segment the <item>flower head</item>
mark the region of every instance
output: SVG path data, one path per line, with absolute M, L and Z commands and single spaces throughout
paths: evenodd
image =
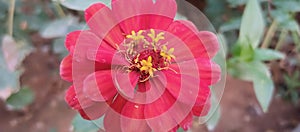
M 209 99 L 210 95 L 210 91 L 209 86 L 217 82 L 220 78 L 220 67 L 210 59 L 218 52 L 218 41 L 214 33 L 206 31 L 199 31 L 191 22 L 182 20 L 174 20 L 176 12 L 176 4 L 175 0 L 156 0 L 155 4 L 152 0 L 113 0 L 111 9 L 100 3 L 91 5 L 85 12 L 85 18 L 90 29 L 89 30 L 77 31 L 71 33 L 67 36 L 65 44 L 70 53 L 61 63 L 60 72 L 62 78 L 73 83 L 66 94 L 66 101 L 72 108 L 78 110 L 81 115 L 86 119 L 91 120 L 104 116 L 104 130 L 109 131 L 174 131 L 181 127 L 186 130 L 190 127 L 193 116 L 202 116 L 206 114 L 210 105 Z M 130 9 L 123 5 L 131 5 Z M 165 7 L 169 7 L 167 11 Z

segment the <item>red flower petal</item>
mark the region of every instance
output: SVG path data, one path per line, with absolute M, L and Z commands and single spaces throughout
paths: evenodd
M 178 125 L 176 126 L 171 130 L 168 132 L 177 132 L 177 131 L 179 128 L 180 126 L 183 130 L 187 131 L 192 125 L 192 123 L 193 117 L 191 113 L 189 113 L 185 119 Z
M 171 114 L 174 114 L 167 111 L 172 107 L 173 103 L 174 105 L 175 100 L 171 94 L 166 91 L 165 91 L 163 95 L 155 101 L 151 103 L 145 105 L 145 112 L 144 110 L 145 118 L 150 128 L 154 131 L 167 131 L 178 125 L 178 122 L 175 121 L 173 115 Z
M 95 14 L 100 10 L 103 8 L 109 8 L 107 7 L 106 6 L 106 5 L 102 3 L 96 3 L 92 5 L 85 10 L 85 19 L 87 23 L 90 19 L 91 18 L 92 18 L 94 14 Z
M 79 102 L 78 98 L 77 93 L 78 95 L 78 91 L 76 91 L 73 85 L 71 86 L 70 86 L 65 95 L 65 100 L 69 105 L 71 107 L 74 109 L 80 110 L 78 109 L 80 109 L 89 107 L 95 103 L 96 102 L 94 102 L 87 98 L 83 100 L 80 100 Z
M 209 59 L 205 58 L 196 58 L 198 59 L 194 59 L 177 63 L 178 64 L 171 64 L 169 67 L 173 69 L 181 74 L 192 76 L 198 76 L 198 79 L 200 79 L 201 86 L 203 84 L 209 85 L 214 84 L 220 80 L 221 76 L 221 70 L 218 64 L 217 64 L 213 62 Z M 198 73 L 197 75 L 196 71 L 198 71 Z M 196 66 L 195 64 L 196 62 Z
M 90 60 L 87 56 L 90 50 L 98 49 L 99 48 L 103 48 L 108 46 L 110 45 L 105 45 L 104 42 L 101 46 L 100 43 L 102 42 L 100 38 L 98 37 L 93 33 L 89 31 L 82 31 L 77 40 L 76 45 L 73 56 L 73 68 L 72 66 L 73 74 L 73 83 L 79 88 L 83 87 L 82 86 L 83 81 L 86 77 L 87 76 L 92 73 L 96 71 L 94 70 L 105 69 L 109 69 L 112 67 L 105 65 L 101 65 L 100 64 L 101 68 L 95 66 L 100 66 L 94 61 Z
M 121 127 L 120 118 L 121 120 L 121 115 L 117 112 L 112 109 L 111 109 L 105 114 L 104 121 L 104 128 L 106 132 L 122 132 Z
M 156 72 L 155 75 L 156 77 L 150 79 L 149 81 L 145 82 L 145 86 L 148 91 L 146 91 L 146 102 L 147 104 L 152 102 L 158 99 L 165 94 L 166 85 L 167 81 L 166 76 L 165 77 L 164 73 L 160 72 Z
M 65 41 L 65 45 L 66 49 L 71 53 L 69 54 L 73 54 L 76 43 L 78 38 L 82 31 L 74 31 L 68 34 L 67 35 Z
M 212 32 L 204 31 L 198 32 L 195 28 L 195 27 L 192 23 L 184 21 L 175 21 L 169 26 L 168 31 L 182 40 L 186 45 L 189 49 L 192 54 L 193 54 L 193 58 L 210 58 L 214 57 L 217 52 L 219 48 L 218 40 L 215 34 L 211 33 Z M 188 51 L 182 51 L 181 54 L 183 55 L 176 55 L 179 56 L 184 56 L 184 54 Z M 169 39 L 173 39 L 171 38 L 169 37 Z
M 192 113 L 189 113 L 185 119 L 179 124 L 182 129 L 183 127 L 183 130 L 187 131 L 190 127 L 191 129 L 193 118 Z
M 121 121 L 121 129 L 124 131 L 132 131 L 147 132 L 151 132 L 151 130 L 147 124 L 147 123 L 144 116 L 144 110 L 145 104 L 141 104 L 130 102 L 128 101 L 123 107 L 123 109 L 121 113 L 122 114 Z M 136 97 L 132 100 L 135 102 L 139 102 L 145 98 L 145 95 L 141 95 L 141 97 Z
M 65 57 L 62 61 L 60 65 L 60 74 L 61 78 L 67 81 L 71 82 L 73 81 L 72 76 L 72 71 L 73 73 L 72 68 L 72 57 L 73 56 L 69 55 Z
M 116 95 L 117 91 L 115 87 L 112 79 L 111 72 L 110 70 L 101 70 L 103 71 L 98 71 L 89 75 L 84 81 L 83 88 L 84 93 L 91 99 L 95 101 L 105 101 L 111 98 L 115 95 Z
M 142 15 L 146 13 L 148 14 L 149 13 L 151 8 L 153 9 L 153 4 L 152 0 L 117 0 L 116 2 L 112 4 L 112 10 L 115 15 L 116 19 L 119 23 L 120 26 L 122 30 L 125 34 L 130 34 L 132 30 L 133 31 L 139 31 L 139 30 L 147 28 L 148 22 L 150 21 L 147 21 L 148 17 L 139 17 Z M 129 6 L 124 6 L 124 5 L 128 5 Z M 130 6 L 130 8 L 127 7 Z
M 167 27 L 171 24 L 176 13 L 176 2 L 173 0 L 164 0 L 163 2 L 159 0 L 154 4 L 152 0 L 118 0 L 118 1 L 112 4 L 112 9 L 115 15 L 117 20 L 120 22 L 120 26 L 125 34 L 130 34 L 132 30 L 133 31 L 137 31 L 142 30 L 153 28 L 154 29 L 159 29 L 163 30 L 168 28 Z M 130 5 L 130 9 L 129 7 L 123 5 Z M 169 7 L 171 8 L 166 8 L 164 7 Z
M 206 103 L 206 104 L 195 106 L 193 107 L 192 111 L 193 115 L 198 116 L 203 116 L 207 115 L 210 109 L 211 105 L 210 103 Z
M 115 51 L 111 51 L 111 50 L 105 48 L 99 47 L 99 49 L 95 50 L 89 50 L 87 54 L 87 58 L 90 60 L 96 61 L 100 64 L 113 65 L 128 65 L 128 63 L 124 57 L 119 54 L 115 53 Z
M 111 105 L 111 109 L 107 112 L 104 118 L 104 127 L 106 131 L 111 132 L 121 132 L 121 125 L 120 121 L 121 117 L 121 114 L 120 114 L 123 108 L 123 107 L 126 103 L 127 102 L 122 96 L 118 95 L 117 94 L 116 98 Z
M 105 114 L 109 107 L 110 106 L 106 103 L 108 102 L 98 102 L 100 103 L 96 103 L 89 107 L 82 109 L 78 110 L 81 115 L 84 119 L 90 120 L 94 120 L 97 119 Z
M 175 103 L 175 99 L 174 98 L 168 91 L 165 91 L 162 96 L 153 102 L 148 104 L 146 104 L 145 109 L 145 118 L 152 118 L 160 115 L 165 112 Z
M 205 47 L 206 51 L 211 59 L 212 58 L 217 54 L 217 53 L 219 49 L 219 42 L 217 37 L 214 33 L 207 31 L 201 31 L 197 34 L 198 36 L 201 40 Z
M 164 72 L 168 82 L 166 87 L 169 92 L 173 95 L 173 97 L 182 102 L 191 106 L 193 106 L 196 102 L 197 104 L 197 95 L 198 91 L 202 90 L 202 88 L 200 85 L 200 83 L 199 78 L 187 75 L 181 74 L 177 74 L 170 70 L 169 70 L 164 71 Z
M 176 14 L 177 10 L 177 5 L 175 0 L 156 0 L 154 7 L 155 8 L 151 9 L 155 11 L 152 13 L 164 16 L 170 18 L 174 18 Z M 160 24 L 156 23 L 158 27 L 159 25 L 160 27 Z M 167 7 L 169 8 L 166 8 Z
M 96 4 L 94 4 L 89 7 L 85 12 L 87 25 L 89 26 L 92 32 L 93 32 L 106 41 L 112 48 L 116 48 L 116 45 L 118 45 L 124 40 L 124 36 L 122 34 L 121 30 L 118 25 L 118 22 L 114 19 L 114 15 L 110 9 L 106 6 L 100 3 Z
M 139 79 L 140 74 L 136 72 L 132 72 L 128 73 L 123 71 L 113 71 L 113 78 L 115 79 L 115 83 L 116 89 L 117 89 L 119 93 L 128 98 L 131 98 L 131 100 L 134 96 L 135 89 Z
M 150 127 L 148 125 L 146 121 L 147 120 L 141 119 L 136 119 L 124 117 L 122 115 L 121 120 L 121 128 L 123 132 L 135 132 L 133 131 L 140 132 L 150 132 L 152 131 Z

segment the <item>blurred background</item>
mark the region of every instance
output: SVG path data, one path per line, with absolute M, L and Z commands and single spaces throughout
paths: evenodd
M 214 26 L 217 34 L 225 49 L 227 66 L 227 72 L 226 85 L 219 109 L 208 123 L 200 125 L 195 121 L 192 131 L 198 131 L 255 132 L 300 132 L 300 109 L 299 105 L 300 83 L 300 0 L 186 0 L 205 14 Z M 82 132 L 97 132 L 97 127 L 89 122 L 82 120 L 76 113 L 68 107 L 64 100 L 64 94 L 70 84 L 62 80 L 59 75 L 59 65 L 62 58 L 68 54 L 64 46 L 65 35 L 72 31 L 82 29 L 85 25 L 83 10 L 90 4 L 96 2 L 97 0 L 68 0 L 63 2 L 55 0 L 0 0 L 0 78 L 0 132 L 65 132 L 69 131 Z M 197 17 L 192 13 L 181 7 L 179 11 L 182 16 Z M 98 0 L 108 4 L 109 0 Z

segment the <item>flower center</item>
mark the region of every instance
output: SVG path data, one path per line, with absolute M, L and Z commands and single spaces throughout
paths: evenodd
M 140 82 L 144 82 L 155 76 L 155 72 L 158 71 L 168 69 L 169 64 L 171 63 L 172 59 L 176 59 L 175 58 L 174 54 L 173 56 L 174 48 L 172 48 L 168 49 L 166 43 L 162 43 L 161 41 L 165 39 L 164 34 L 164 32 L 158 32 L 156 33 L 154 29 L 150 29 L 149 31 L 141 30 L 137 31 L 139 32 L 132 31 L 130 35 L 126 35 L 126 39 L 121 46 L 123 46 L 125 50 L 119 50 L 123 52 L 126 59 L 130 64 L 128 68 L 129 73 L 130 72 L 139 72 L 140 74 Z

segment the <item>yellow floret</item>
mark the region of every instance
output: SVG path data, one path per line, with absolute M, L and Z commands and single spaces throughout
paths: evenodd
M 148 35 L 151 39 L 153 43 L 154 41 L 155 45 L 157 43 L 161 40 L 165 39 L 164 34 L 164 32 L 161 32 L 156 35 L 155 30 L 154 29 L 150 29 L 150 33 Z
M 170 48 L 169 51 L 165 45 L 162 47 L 162 51 L 161 49 L 160 55 L 168 61 L 170 62 L 173 57 L 174 60 L 175 56 L 173 55 L 174 49 L 175 48 Z
M 145 38 L 142 34 L 144 31 L 145 30 L 139 30 L 137 33 L 134 31 L 131 32 L 131 35 L 127 35 L 126 37 L 127 39 L 131 39 L 135 41 L 142 40 Z
M 146 59 L 148 60 L 144 60 L 140 61 L 141 64 L 140 71 L 146 71 L 144 72 L 149 73 L 149 74 L 152 78 L 155 70 L 156 72 L 156 69 L 151 66 L 153 66 L 152 61 L 152 57 L 150 56 Z

